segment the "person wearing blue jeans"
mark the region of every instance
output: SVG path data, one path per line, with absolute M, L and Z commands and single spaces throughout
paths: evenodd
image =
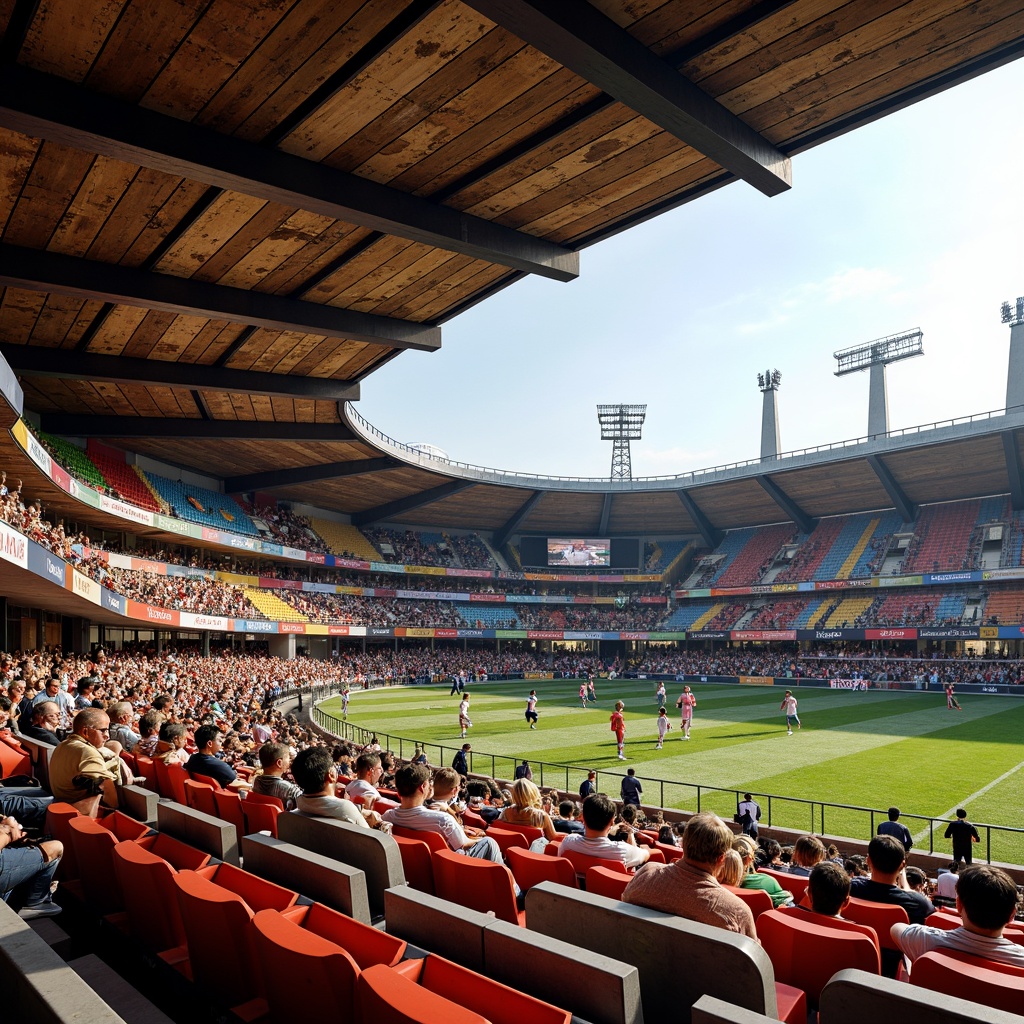
M 29 829 L 40 831 L 44 829 L 47 808 L 54 799 L 40 787 L 0 787 L 0 818 L 12 817 Z
M 63 852 L 63 846 L 59 841 L 51 840 L 32 846 L 15 845 L 24 838 L 24 831 L 16 818 L 8 816 L 0 820 L 0 896 L 26 920 L 59 914 L 62 908 L 51 900 L 53 877 Z

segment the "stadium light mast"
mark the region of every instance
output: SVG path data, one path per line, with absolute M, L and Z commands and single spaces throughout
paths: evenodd
M 1010 346 L 1007 376 L 1006 411 L 1024 405 L 1024 295 L 1016 299 L 1015 306 L 1008 301 L 1001 304 L 1001 322 L 1010 326 Z
M 642 428 L 646 414 L 646 404 L 640 405 L 597 405 L 598 418 L 601 428 L 601 439 L 613 441 L 610 479 L 614 481 L 619 480 L 631 480 L 630 440 L 640 440 Z
M 781 450 L 781 444 L 777 400 L 777 391 L 781 383 L 781 373 L 777 368 L 758 374 L 758 385 L 763 395 L 763 405 L 760 456 L 762 460 L 777 458 Z
M 919 327 L 893 335 L 835 352 L 834 357 L 839 365 L 834 375 L 840 376 L 870 368 L 868 424 L 868 436 L 873 437 L 888 434 L 889 422 L 886 371 L 887 364 L 903 359 L 923 354 L 923 335 Z

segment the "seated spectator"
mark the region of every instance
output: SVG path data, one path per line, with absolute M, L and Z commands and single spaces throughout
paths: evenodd
M 820 840 L 813 836 L 800 836 L 793 847 L 792 859 L 788 871 L 792 874 L 807 877 L 814 866 L 825 859 L 826 851 Z
M 120 743 L 123 749 L 132 754 L 141 737 L 132 728 L 135 718 L 133 706 L 127 701 L 119 701 L 110 706 L 108 712 L 111 722 L 110 739 Z
M 783 870 L 781 859 L 782 846 L 775 840 L 771 839 L 761 840 L 760 846 L 756 858 L 756 867 L 760 868 L 764 867 L 773 870 Z
M 1015 883 L 1003 870 L 986 865 L 966 867 L 960 874 L 956 892 L 957 909 L 961 916 L 962 926 L 950 931 L 919 924 L 894 924 L 891 929 L 891 937 L 901 951 L 913 961 L 931 950 L 955 950 L 1018 967 L 1024 967 L 1024 947 L 1003 937 L 1004 927 L 1013 921 L 1018 907 L 1019 897 Z
M 637 868 L 649 861 L 650 851 L 648 847 L 636 845 L 634 830 L 631 826 L 625 827 L 629 837 L 624 841 L 618 842 L 610 840 L 609 833 L 615 824 L 615 806 L 606 794 L 596 793 L 587 797 L 583 803 L 584 835 L 572 834 L 566 835 L 561 844 L 561 852 L 575 851 L 595 858 L 620 861 L 628 868 Z
M 876 936 L 872 929 L 854 922 L 848 921 L 841 916 L 843 910 L 850 904 L 850 878 L 840 866 L 827 859 L 815 866 L 812 870 L 808 881 L 807 896 L 810 906 L 802 904 L 784 908 L 786 913 L 799 915 L 808 913 L 826 918 L 825 924 L 830 927 L 863 932 L 871 937 L 875 942 Z
M 22 722 L 20 729 L 21 735 L 37 743 L 55 747 L 61 742 L 57 732 L 61 716 L 60 711 L 56 703 L 49 701 L 33 704 L 31 711 L 31 720 L 27 723 Z
M 744 875 L 743 861 L 740 853 L 734 849 L 730 849 L 726 853 L 715 874 L 718 881 L 724 886 L 739 887 Z
M 668 846 L 679 847 L 678 836 L 674 827 L 668 824 L 661 824 L 658 831 L 658 842 Z
M 223 748 L 224 737 L 219 728 L 212 724 L 204 724 L 195 731 L 195 742 L 197 749 L 186 762 L 185 767 L 190 774 L 200 774 L 214 779 L 222 787 L 247 788 L 247 784 L 241 782 L 233 768 L 218 756 Z
M 13 846 L 24 838 L 24 829 L 14 816 L 5 816 L 0 822 L 0 890 L 6 902 L 25 920 L 54 916 L 63 908 L 52 902 L 51 893 L 53 878 L 63 852 L 62 843 L 52 839 L 33 846 Z
M 380 757 L 378 753 L 364 751 L 360 754 L 355 763 L 355 771 L 356 777 L 347 785 L 344 796 L 351 801 L 359 800 L 365 806 L 372 807 L 373 803 L 379 798 L 380 794 L 376 787 L 384 771 Z
M 428 764 L 427 757 L 421 746 L 416 743 L 413 757 L 412 758 L 412 763 L 427 765 Z
M 277 798 L 281 800 L 286 810 L 294 809 L 297 801 L 303 794 L 301 787 L 283 778 L 284 773 L 288 771 L 292 763 L 291 750 L 286 744 L 270 741 L 262 744 L 259 751 L 259 760 L 263 771 L 253 780 L 252 791 L 258 794 Z
M 928 878 L 926 873 L 922 869 L 912 866 L 905 867 L 905 875 L 909 890 L 928 895 Z
M 187 732 L 183 723 L 164 721 L 160 725 L 158 743 L 152 759 L 162 761 L 166 765 L 180 765 L 184 767 L 190 758 L 186 750 Z
M 501 811 L 497 822 L 507 821 L 516 824 L 541 828 L 543 834 L 542 839 L 546 841 L 558 838 L 558 833 L 548 813 L 543 810 L 540 791 L 534 783 L 524 776 L 515 780 L 511 787 L 512 804 Z M 542 848 L 538 852 L 544 852 Z
M 639 871 L 626 887 L 622 899 L 626 902 L 677 915 L 706 924 L 721 927 L 756 939 L 753 915 L 746 903 L 721 885 L 715 875 L 732 847 L 733 833 L 721 819 L 711 813 L 699 813 L 690 818 L 682 835 L 683 858 L 670 864 L 649 863 Z M 568 836 L 562 845 L 571 840 Z
M 792 893 L 782 887 L 774 877 L 756 871 L 754 866 L 757 849 L 755 842 L 749 835 L 741 834 L 733 839 L 733 849 L 741 857 L 744 870 L 739 886 L 746 889 L 759 889 L 767 892 L 771 898 L 775 909 L 793 902 Z
M 863 855 L 858 854 L 854 854 L 844 860 L 843 868 L 851 879 L 858 877 L 869 877 L 866 859 Z
M 368 828 L 379 823 L 381 817 L 371 810 L 362 811 L 349 800 L 336 795 L 337 771 L 330 754 L 325 747 L 310 747 L 298 753 L 292 765 L 292 773 L 302 793 L 296 800 L 296 811 L 311 816 L 338 819 L 359 827 Z
M 948 869 L 939 873 L 937 878 L 936 891 L 936 895 L 941 898 L 949 900 L 955 900 L 957 892 L 957 887 L 960 863 L 957 861 L 951 861 L 948 866 Z
M 559 803 L 557 814 L 551 819 L 556 832 L 564 834 L 585 834 L 584 825 L 573 818 L 574 804 L 568 800 L 564 800 Z
M 928 897 L 920 893 L 909 891 L 903 870 L 905 863 L 905 850 L 902 842 L 893 836 L 876 835 L 869 843 L 867 856 L 870 878 L 858 877 L 851 880 L 851 896 L 873 902 L 899 905 L 905 909 L 911 924 L 923 924 L 925 920 L 935 909 Z M 883 972 L 886 976 L 895 977 L 899 966 L 900 956 L 895 951 L 882 948 Z
M 427 805 L 430 809 L 447 811 L 452 814 L 454 810 L 453 805 L 457 802 L 461 785 L 461 776 L 452 768 L 440 768 L 433 772 L 432 781 L 432 796 Z
M 495 841 L 482 833 L 470 836 L 449 812 L 432 810 L 425 806 L 432 794 L 432 783 L 430 771 L 426 766 L 409 764 L 399 768 L 396 774 L 396 784 L 401 806 L 384 812 L 384 820 L 405 828 L 422 831 L 432 831 L 441 835 L 450 849 L 457 853 L 476 858 L 489 860 L 495 863 L 503 863 L 502 854 Z
M 89 708 L 80 712 L 73 721 L 73 734 L 56 746 L 49 763 L 49 782 L 51 791 L 55 799 L 73 804 L 81 813 L 91 817 L 98 817 L 100 804 L 116 809 L 117 801 L 115 786 L 120 780 L 117 769 L 103 748 L 109 732 L 110 717 L 102 710 Z M 121 761 L 115 754 L 114 759 Z
M 488 824 L 496 820 L 501 812 L 501 808 L 485 802 L 490 799 L 490 789 L 486 782 L 479 780 L 470 780 L 466 786 L 469 808 Z
M 74 701 L 62 687 L 59 678 L 51 678 L 46 681 L 44 688 L 35 697 L 32 704 L 37 705 L 46 702 L 51 702 L 57 706 L 59 713 L 57 728 L 63 730 L 71 729 L 71 723 L 76 709 Z

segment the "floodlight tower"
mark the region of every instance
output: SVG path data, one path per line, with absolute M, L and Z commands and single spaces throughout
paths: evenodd
M 763 404 L 760 459 L 778 458 L 781 448 L 781 444 L 777 400 L 777 391 L 781 383 L 781 372 L 775 369 L 758 374 L 758 384 L 763 396 Z
M 646 405 L 597 405 L 599 423 L 601 427 L 601 439 L 613 441 L 610 480 L 631 480 L 630 440 L 639 440 L 646 413 Z
M 1001 321 L 1010 326 L 1010 348 L 1007 379 L 1006 410 L 1024 405 L 1024 295 L 1017 298 L 1014 306 L 1009 302 L 1003 302 L 1001 306 Z
M 868 426 L 868 435 L 874 437 L 887 434 L 889 429 L 886 371 L 887 364 L 903 359 L 923 354 L 923 334 L 918 327 L 898 334 L 835 352 L 834 357 L 839 364 L 835 376 L 840 376 L 870 368 Z

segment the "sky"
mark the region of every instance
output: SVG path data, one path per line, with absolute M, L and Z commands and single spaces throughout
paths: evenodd
M 612 444 L 599 440 L 598 403 L 647 403 L 643 437 L 631 445 L 633 477 L 675 474 L 759 457 L 762 401 L 756 374 L 776 368 L 783 374 L 778 399 L 782 452 L 864 436 L 867 427 L 868 372 L 835 378 L 834 351 L 920 327 L 925 354 L 887 368 L 891 430 L 1004 408 L 1010 328 L 1000 322 L 1000 303 L 1024 294 L 1024 60 L 1019 60 L 792 158 L 793 189 L 772 199 L 740 181 L 581 252 L 581 277 L 567 284 L 532 278 L 520 281 L 444 325 L 439 352 L 405 352 L 363 382 L 359 413 L 399 442 L 436 444 L 455 460 L 518 472 L 608 478 Z

